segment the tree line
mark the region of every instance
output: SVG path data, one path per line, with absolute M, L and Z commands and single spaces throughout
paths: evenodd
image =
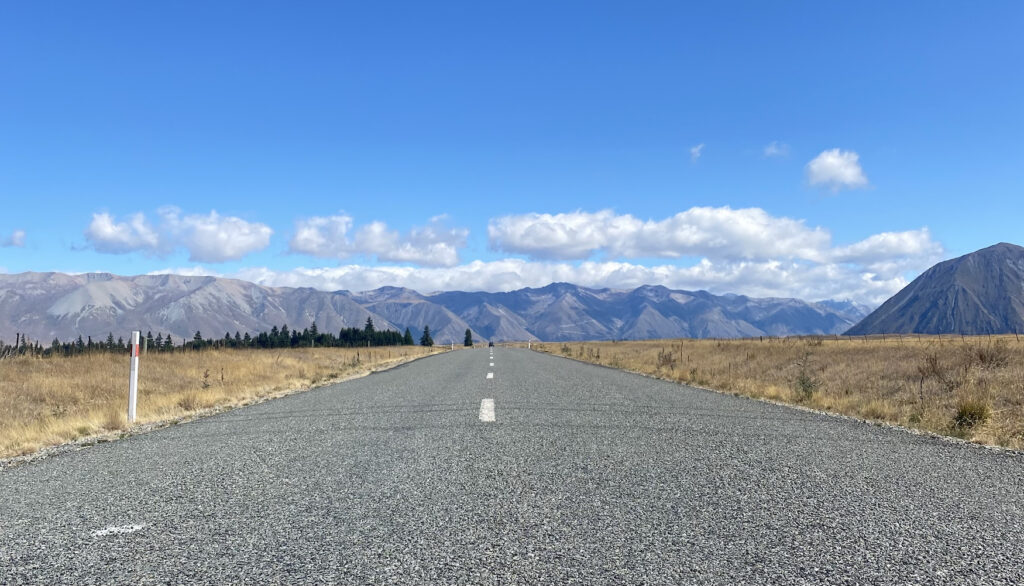
M 226 332 L 222 338 L 207 338 L 198 330 L 191 339 L 181 338 L 176 339 L 169 334 L 147 332 L 141 342 L 148 351 L 158 352 L 195 351 L 211 348 L 270 349 L 308 347 L 370 347 L 412 345 L 416 343 L 409 328 L 403 333 L 393 330 L 379 330 L 375 328 L 372 318 L 368 317 L 364 327 L 341 328 L 338 333 L 320 331 L 315 322 L 309 327 L 301 330 L 288 328 L 287 324 L 254 335 L 237 331 L 233 334 Z M 79 336 L 73 341 L 64 341 L 54 338 L 49 346 L 44 346 L 38 341 L 30 341 L 27 336 L 18 333 L 13 344 L 6 344 L 0 341 L 0 359 L 20 355 L 43 356 L 71 356 L 83 354 L 104 352 L 113 353 L 127 352 L 129 343 L 122 336 L 115 339 L 112 332 L 104 340 L 93 340 L 91 336 Z M 419 344 L 425 346 L 434 346 L 429 327 L 425 326 Z

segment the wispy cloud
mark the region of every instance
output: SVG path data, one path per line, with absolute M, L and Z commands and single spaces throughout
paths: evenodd
M 834 192 L 844 188 L 860 188 L 868 185 L 868 181 L 859 162 L 859 155 L 852 151 L 844 151 L 837 148 L 824 151 L 808 163 L 806 167 L 808 181 L 813 186 L 826 186 Z
M 763 148 L 763 155 L 766 157 L 786 157 L 789 153 L 789 147 L 787 144 L 777 141 L 773 141 Z
M 690 148 L 691 162 L 696 162 L 702 155 L 705 145 L 703 142 Z
M 11 234 L 0 241 L 0 247 L 23 247 L 25 243 L 25 238 L 26 234 L 24 230 L 14 230 Z

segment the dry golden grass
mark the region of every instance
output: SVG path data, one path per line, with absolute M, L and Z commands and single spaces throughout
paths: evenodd
M 213 350 L 172 354 L 152 353 L 140 358 L 138 424 L 173 420 L 210 408 L 240 405 L 364 373 L 438 351 L 417 346 L 347 349 L 339 348 L 312 348 L 269 350 Z M 129 359 L 125 354 L 94 354 L 64 358 L 18 358 L 0 361 L 0 458 L 22 455 L 82 437 L 122 430 L 127 427 L 126 417 Z
M 1012 335 L 1000 337 L 888 337 L 884 340 L 857 338 L 807 338 L 723 340 L 672 340 L 533 344 L 534 349 L 586 361 L 742 395 L 773 400 L 871 420 L 877 420 L 986 444 L 1024 449 L 1024 343 Z

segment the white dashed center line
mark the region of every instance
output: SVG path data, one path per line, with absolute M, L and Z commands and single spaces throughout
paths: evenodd
M 145 527 L 142 525 L 127 525 L 123 526 L 110 526 L 103 529 L 93 531 L 90 536 L 97 537 L 102 537 L 110 535 L 129 534 L 137 531 Z
M 489 379 L 493 379 L 494 376 L 493 372 L 488 372 L 486 378 Z
M 494 365 L 494 363 L 492 362 L 488 364 L 490 365 L 489 366 L 493 367 Z
M 493 399 L 483 399 L 481 402 L 479 417 L 480 421 L 485 422 L 495 422 L 495 407 Z

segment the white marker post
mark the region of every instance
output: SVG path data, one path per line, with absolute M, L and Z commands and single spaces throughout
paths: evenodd
M 131 335 L 130 346 L 130 372 L 129 397 L 127 419 L 128 423 L 133 423 L 136 418 L 136 413 L 138 386 L 139 347 L 141 331 L 133 331 Z

